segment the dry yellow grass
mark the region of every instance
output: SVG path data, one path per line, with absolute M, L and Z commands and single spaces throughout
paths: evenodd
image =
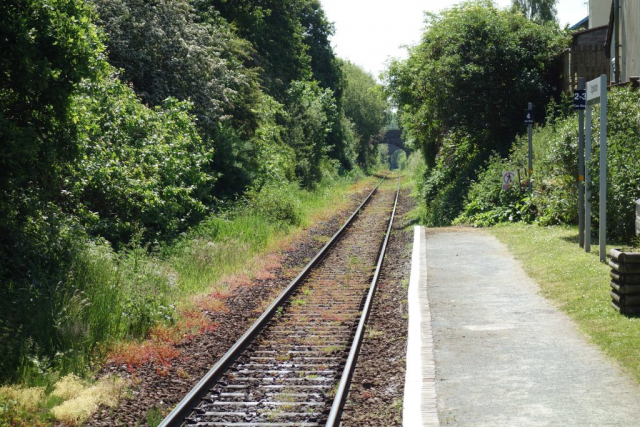
M 0 387 L 0 397 L 4 400 L 10 400 L 15 401 L 17 406 L 26 411 L 31 412 L 36 411 L 40 403 L 43 399 L 45 395 L 45 387 L 37 387 L 25 388 L 14 386 L 7 386 L 5 387 Z
M 53 395 L 66 399 L 63 403 L 55 407 L 51 411 L 52 415 L 57 419 L 71 425 L 77 425 L 85 421 L 102 405 L 112 407 L 116 406 L 126 387 L 126 382 L 120 378 L 114 377 L 103 378 L 98 382 L 92 385 L 87 384 L 74 375 L 68 375 L 56 384 Z

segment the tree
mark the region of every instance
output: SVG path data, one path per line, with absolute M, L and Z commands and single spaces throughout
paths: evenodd
M 427 14 L 427 24 L 421 43 L 410 49 L 408 60 L 392 62 L 386 78 L 390 93 L 398 107 L 400 122 L 406 137 L 423 155 L 427 168 L 422 189 L 427 207 L 425 221 L 432 226 L 447 225 L 456 218 L 461 210 L 471 181 L 475 179 L 476 172 L 494 151 L 504 156 L 508 153 L 517 134 L 523 131 L 522 111 L 529 100 L 538 108 L 538 117 L 544 117 L 544 107 L 560 90 L 558 83 L 562 54 L 568 44 L 569 36 L 554 22 L 539 24 L 512 10 L 500 10 L 490 1 L 469 1 L 458 5 L 437 15 Z
M 499 150 L 505 153 L 516 134 L 523 129 L 521 111 L 528 100 L 541 108 L 558 91 L 557 78 L 562 52 L 569 38 L 554 22 L 542 25 L 530 21 L 520 14 L 498 9 L 491 1 L 472 1 L 458 5 L 437 15 L 427 15 L 427 27 L 420 44 L 411 49 L 407 61 L 392 63 L 387 76 L 388 87 L 398 106 L 402 127 L 415 139 L 429 166 L 433 166 L 445 135 L 453 130 L 465 132 L 483 151 Z
M 83 79 L 94 75 L 100 56 L 104 49 L 96 27 L 92 23 L 92 12 L 83 0 L 25 0 L 0 2 L 0 101 L 0 194 L 0 202 L 6 214 L 5 207 L 13 205 L 7 200 L 26 187 L 52 190 L 56 183 L 56 174 L 61 164 L 73 160 L 77 150 L 72 128 L 67 126 L 71 98 L 75 85 Z
M 252 60 L 248 65 L 259 67 L 262 71 L 261 76 L 263 85 L 268 93 L 281 103 L 286 99 L 289 86 L 293 81 L 307 81 L 312 79 L 311 64 L 311 59 L 308 53 L 309 48 L 305 43 L 305 32 L 300 20 L 300 10 L 303 0 L 267 0 L 259 2 L 248 0 L 199 0 L 197 4 L 200 11 L 212 7 L 233 26 L 240 37 L 249 41 L 253 47 Z
M 550 22 L 556 20 L 557 12 L 556 8 L 557 0 L 512 0 L 512 5 L 514 9 L 520 11 L 529 19 L 536 22 Z
M 335 120 L 336 108 L 331 89 L 323 89 L 315 82 L 293 82 L 287 94 L 287 121 L 285 142 L 294 149 L 296 161 L 296 174 L 304 187 L 311 188 L 322 178 L 322 172 L 321 165 L 327 153 L 326 138 L 331 129 L 331 125 Z
M 308 47 L 308 54 L 311 59 L 311 69 L 313 77 L 319 83 L 321 87 L 331 89 L 336 103 L 337 113 L 327 138 L 327 144 L 329 148 L 329 156 L 339 161 L 345 169 L 351 169 L 354 165 L 356 160 L 353 156 L 352 148 L 347 145 L 351 137 L 349 133 L 350 129 L 344 127 L 344 115 L 342 98 L 346 83 L 346 78 L 340 61 L 336 56 L 330 44 L 329 37 L 334 34 L 334 28 L 327 18 L 319 0 L 303 0 L 299 9 L 299 18 L 304 31 L 304 42 Z
M 346 117 L 354 123 L 354 127 L 359 140 L 356 147 L 357 163 L 363 167 L 370 167 L 377 161 L 378 137 L 386 122 L 388 110 L 388 104 L 381 87 L 371 75 L 358 66 L 348 61 L 343 61 L 342 65 L 347 81 L 343 97 L 343 104 Z
M 109 62 L 116 67 L 123 70 L 121 78 L 132 83 L 135 90 L 143 101 L 153 106 L 161 105 L 168 96 L 193 102 L 199 127 L 205 136 L 210 136 L 219 122 L 233 119 L 247 130 L 255 129 L 256 123 L 251 111 L 252 90 L 256 90 L 256 75 L 244 66 L 247 53 L 250 49 L 248 44 L 235 36 L 224 20 L 211 10 L 203 11 L 198 17 L 189 0 L 160 0 L 151 2 L 143 0 L 95 0 L 100 22 L 108 34 Z

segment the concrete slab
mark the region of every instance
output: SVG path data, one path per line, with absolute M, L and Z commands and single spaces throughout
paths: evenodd
M 528 278 L 519 264 L 499 241 L 487 233 L 478 230 L 454 228 L 427 230 L 426 255 L 428 267 L 428 292 L 433 326 L 439 420 L 443 426 L 505 427 L 548 426 L 640 426 L 640 387 L 613 362 L 581 335 L 572 321 L 538 293 L 538 286 Z

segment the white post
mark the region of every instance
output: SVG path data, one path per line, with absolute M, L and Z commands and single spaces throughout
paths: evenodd
M 591 244 L 591 193 L 590 189 L 591 179 L 589 167 L 591 156 L 591 137 L 592 131 L 591 127 L 592 123 L 592 107 L 587 104 L 586 111 L 585 136 L 585 216 L 585 243 L 584 247 L 586 252 L 590 252 Z
M 607 77 L 603 74 L 600 78 L 601 95 L 600 102 L 601 106 L 600 125 L 600 206 L 599 219 L 600 223 L 599 232 L 600 258 L 601 263 L 606 261 L 606 213 L 607 175 Z

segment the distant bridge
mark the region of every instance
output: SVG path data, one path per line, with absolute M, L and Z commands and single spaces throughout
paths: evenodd
M 389 155 L 394 154 L 392 153 L 400 149 L 401 149 L 408 153 L 409 150 L 405 147 L 405 144 L 402 138 L 402 130 L 390 130 L 386 132 L 384 139 L 382 143 L 388 145 Z

